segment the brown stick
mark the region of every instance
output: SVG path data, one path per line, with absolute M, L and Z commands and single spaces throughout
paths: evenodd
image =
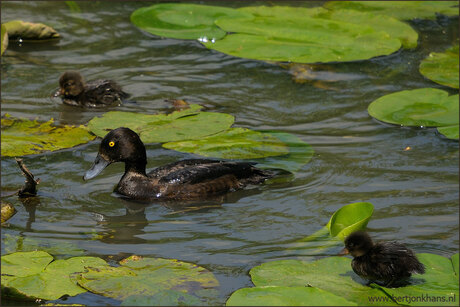
M 18 196 L 21 197 L 35 196 L 37 191 L 36 186 L 40 181 L 40 179 L 35 180 L 33 175 L 28 169 L 25 165 L 22 159 L 15 158 L 16 161 L 23 174 L 26 178 L 25 184 L 18 192 Z

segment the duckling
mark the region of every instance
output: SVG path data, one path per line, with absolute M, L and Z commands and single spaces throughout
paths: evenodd
M 83 179 L 88 180 L 100 174 L 105 167 L 114 162 L 125 162 L 125 172 L 115 189 L 116 192 L 130 199 L 143 200 L 156 200 L 165 201 L 174 200 L 178 201 L 185 200 L 200 200 L 240 189 L 249 184 L 258 184 L 273 176 L 271 172 L 253 167 L 254 163 L 246 162 L 240 162 L 220 161 L 208 159 L 188 159 L 161 166 L 146 174 L 146 168 L 147 160 L 145 147 L 138 134 L 128 128 L 120 127 L 109 132 L 101 142 L 98 153 L 93 165 L 85 174 Z
M 419 262 L 413 251 L 401 243 L 395 242 L 381 242 L 374 244 L 367 232 L 358 231 L 349 235 L 345 240 L 345 247 L 340 254 L 351 254 L 354 258 L 351 264 L 353 271 L 362 278 L 369 280 L 368 284 L 379 281 L 386 287 L 403 285 L 411 275 L 413 273 L 424 274 L 425 268 L 423 264 Z
M 118 84 L 110 80 L 96 80 L 85 83 L 83 78 L 79 72 L 75 71 L 67 71 L 61 75 L 59 82 L 60 88 L 54 95 L 54 97 L 60 96 L 64 104 L 88 107 L 102 107 L 116 104 L 118 105 L 122 103 L 124 99 L 128 98 L 130 95 L 122 90 Z

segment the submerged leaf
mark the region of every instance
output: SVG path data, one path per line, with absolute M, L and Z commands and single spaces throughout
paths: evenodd
M 204 156 L 225 159 L 253 159 L 271 156 L 276 156 L 288 154 L 288 148 L 281 140 L 269 134 L 251 130 L 244 128 L 232 128 L 223 132 L 197 140 L 191 140 L 179 142 L 171 142 L 163 144 L 163 147 L 183 152 L 195 153 Z
M 4 24 L 7 30 L 9 38 L 19 37 L 22 39 L 28 39 L 37 40 L 44 39 L 57 38 L 61 36 L 51 27 L 41 23 L 36 23 L 26 22 L 19 20 L 16 20 L 5 23 Z
M 383 96 L 372 102 L 368 107 L 368 111 L 371 116 L 381 121 L 393 124 L 397 124 L 407 126 L 423 126 L 427 127 L 434 126 L 445 126 L 458 125 L 459 121 L 459 98 L 458 94 L 449 96 L 448 93 L 442 90 L 431 88 L 423 88 L 419 89 L 402 91 Z
M 419 69 L 421 74 L 427 78 L 439 84 L 447 86 L 454 88 L 459 88 L 459 46 L 457 45 L 450 48 L 443 53 L 430 53 L 430 55 L 421 62 Z
M 201 290 L 217 287 L 218 283 L 213 274 L 205 269 L 194 264 L 171 259 L 151 258 L 145 258 L 137 256 L 132 256 L 124 260 L 120 261 L 121 266 L 117 267 L 108 267 L 96 270 L 90 269 L 86 272 L 77 275 L 78 284 L 95 293 L 120 300 L 139 301 L 141 296 L 146 296 L 150 297 L 149 301 L 153 306 L 165 301 L 174 305 L 181 303 L 189 305 L 196 304 L 198 298 L 202 303 L 202 298 L 199 294 Z M 185 294 L 182 296 L 177 294 L 180 292 Z M 156 297 L 158 301 L 150 301 Z M 161 294 L 166 290 L 166 294 Z
M 90 134 L 84 126 L 77 127 L 73 126 L 52 126 L 53 120 L 46 122 L 31 121 L 26 119 L 16 119 L 6 115 L 1 118 L 1 131 L 2 135 L 1 142 L 1 156 L 18 156 L 41 153 L 47 151 L 53 151 L 74 146 L 85 143 L 95 138 L 95 136 Z
M 209 40 L 220 39 L 226 35 L 226 32 L 217 27 L 214 23 L 215 19 L 223 16 L 227 16 L 232 18 L 243 17 L 249 17 L 252 16 L 231 8 L 216 6 L 182 3 L 162 3 L 138 9 L 131 14 L 131 22 L 136 26 L 143 30 L 155 35 L 181 39 L 194 39 Z
M 344 9 L 351 9 L 366 12 L 370 12 L 378 14 L 382 14 L 392 16 L 399 19 L 406 20 L 418 18 L 435 19 L 437 13 L 443 14 L 449 16 L 458 16 L 458 1 L 331 1 L 325 4 L 326 8 L 337 10 Z
M 356 306 L 357 304 L 349 301 L 340 296 L 331 293 L 317 288 L 304 286 L 298 287 L 270 286 L 264 286 L 266 287 L 243 288 L 234 292 L 226 302 L 226 306 Z
M 160 114 L 152 115 L 129 112 L 113 111 L 104 113 L 102 117 L 95 117 L 88 123 L 88 127 L 92 132 L 98 136 L 103 137 L 111 130 L 123 126 L 131 129 L 138 133 L 142 141 L 146 143 L 165 142 L 198 139 L 220 132 L 227 129 L 234 123 L 234 116 L 224 113 L 204 112 L 198 111 L 203 107 L 192 104 L 189 109 L 174 112 L 170 114 Z

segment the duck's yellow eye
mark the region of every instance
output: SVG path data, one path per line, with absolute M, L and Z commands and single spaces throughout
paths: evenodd
M 110 143 L 109 141 L 109 146 L 112 147 L 116 146 L 115 145 L 115 144 L 112 140 Z

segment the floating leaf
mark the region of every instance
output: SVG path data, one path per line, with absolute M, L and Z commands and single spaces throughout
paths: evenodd
M 458 1 L 331 1 L 325 4 L 326 8 L 337 10 L 344 9 L 350 9 L 387 15 L 404 20 L 408 20 L 416 18 L 435 19 L 437 13 L 443 14 L 449 16 L 458 16 Z
M 437 127 L 438 132 L 442 134 L 446 137 L 450 139 L 459 139 L 459 125 L 455 125 L 451 126 Z
M 458 94 L 449 96 L 448 93 L 442 90 L 431 88 L 423 88 L 419 89 L 402 91 L 386 95 L 377 99 L 370 104 L 368 108 L 369 114 L 379 120 L 389 123 L 407 126 L 443 126 L 458 125 L 459 121 L 459 98 Z
M 293 247 L 290 247 L 289 250 L 296 249 L 308 249 L 308 254 L 311 255 L 317 254 L 321 252 L 325 249 L 342 243 L 347 236 L 353 232 L 365 229 L 373 213 L 374 208 L 372 204 L 368 202 L 358 202 L 346 205 L 342 207 L 333 214 L 326 226 L 322 228 L 313 234 L 296 242 Z
M 451 258 L 452 263 L 454 272 L 458 277 L 459 275 L 459 253 L 455 253 L 457 254 L 454 254 Z
M 214 23 L 215 19 L 223 16 L 227 16 L 232 18 L 243 17 L 250 17 L 252 16 L 231 8 L 195 4 L 175 3 L 164 3 L 138 9 L 131 14 L 131 22 L 136 26 L 143 30 L 155 35 L 181 39 L 205 39 L 209 40 L 216 39 L 220 39 L 226 35 L 226 32 L 218 28 Z
M 459 44 L 450 48 L 443 53 L 430 53 L 430 55 L 421 62 L 419 69 L 421 74 L 427 78 L 437 83 L 447 86 L 459 89 Z
M 74 146 L 85 143 L 95 138 L 95 136 L 91 135 L 84 126 L 77 127 L 73 126 L 52 126 L 53 120 L 46 122 L 31 121 L 26 119 L 15 119 L 6 114 L 1 120 L 1 156 L 18 156 L 41 153 L 47 151 L 53 151 Z
M 383 297 L 387 296 L 377 289 L 373 289 L 355 281 L 355 279 L 361 279 L 351 270 L 351 259 L 343 257 L 328 257 L 316 261 L 310 262 L 295 260 L 287 260 L 275 261 L 264 263 L 251 269 L 250 273 L 252 281 L 257 287 L 264 286 L 305 287 L 309 286 L 326 291 L 341 297 L 351 302 L 355 302 L 359 305 L 394 305 L 391 300 L 387 303 L 383 302 L 373 303 L 368 300 L 368 296 Z M 307 305 L 314 305 L 314 302 Z
M 196 304 L 196 297 L 200 298 L 199 291 L 203 289 L 207 289 L 217 287 L 218 283 L 213 274 L 205 269 L 194 264 L 183 262 L 176 260 L 156 258 L 144 258 L 137 256 L 132 256 L 124 260 L 120 261 L 121 266 L 117 267 L 108 267 L 96 270 L 91 269 L 87 272 L 76 275 L 79 284 L 92 292 L 120 300 L 139 300 L 139 296 L 157 297 L 161 300 L 157 302 L 148 301 L 153 305 L 163 301 L 164 297 L 160 293 L 165 291 L 175 290 L 174 299 L 187 304 Z M 185 296 L 179 297 L 176 292 L 183 292 Z M 195 298 L 190 301 L 190 297 Z
M 8 276 L 2 275 L 2 294 L 8 297 L 31 300 L 39 299 L 50 300 L 54 300 L 66 295 L 73 296 L 87 291 L 79 286 L 70 278 L 70 274 L 83 271 L 89 266 L 96 268 L 107 266 L 106 262 L 100 258 L 92 257 L 76 257 L 65 260 L 56 260 L 52 262 L 53 257 L 47 253 L 42 251 L 34 252 L 19 252 L 2 256 L 2 274 L 8 274 Z
M 208 157 L 227 159 L 251 159 L 274 156 L 284 155 L 288 153 L 288 147 L 279 139 L 269 134 L 251 130 L 244 128 L 232 128 L 223 132 L 197 140 L 191 140 L 179 142 L 171 142 L 163 144 L 163 147 L 183 152 L 193 153 Z
M 198 306 L 203 305 L 201 300 L 197 297 L 180 291 L 170 290 L 166 290 L 154 294 L 151 296 L 138 295 L 134 295 L 130 296 L 124 300 L 121 304 L 121 306 L 182 306 L 187 305 Z
M 228 129 L 234 123 L 234 117 L 228 114 L 209 112 L 200 112 L 201 106 L 192 104 L 189 109 L 174 112 L 170 114 L 162 114 L 152 115 L 129 112 L 112 111 L 105 113 L 100 118 L 95 117 L 88 123 L 88 127 L 92 132 L 98 136 L 103 137 L 111 130 L 120 127 L 127 127 L 138 133 L 143 142 L 148 143 L 176 141 L 195 139 L 199 139 Z
M 16 212 L 14 206 L 9 203 L 3 202 L 1 202 L 1 222 L 2 224 L 11 218 Z
M 5 23 L 4 24 L 7 30 L 9 38 L 19 37 L 22 39 L 30 39 L 35 40 L 57 38 L 61 36 L 51 27 L 41 23 L 36 23 L 26 22 L 19 20 L 15 20 Z
M 275 169 L 273 168 L 283 169 L 288 171 L 294 173 L 300 170 L 302 166 L 306 165 L 312 158 L 314 154 L 314 150 L 312 146 L 302 140 L 298 137 L 292 134 L 288 133 L 273 131 L 264 131 L 263 133 L 271 135 L 277 138 L 283 142 L 288 148 L 288 154 L 284 156 L 267 157 L 258 161 L 257 167 L 266 168 Z
M 378 31 L 371 27 L 363 24 L 355 24 L 341 21 L 322 18 L 313 18 L 306 8 L 294 8 L 306 11 L 305 16 L 301 18 L 294 16 L 287 15 L 285 9 L 281 8 L 279 14 L 272 16 L 257 16 L 251 19 L 221 18 L 216 20 L 216 24 L 227 32 L 236 32 L 214 42 L 202 42 L 206 47 L 235 56 L 246 58 L 271 61 L 288 61 L 300 63 L 304 63 L 356 61 L 393 53 L 401 47 L 401 40 L 392 37 L 386 32 Z M 272 7 L 270 9 L 276 11 L 279 7 Z
M 1 55 L 3 55 L 3 54 L 6 49 L 7 48 L 9 39 L 8 34 L 6 28 L 4 24 L 1 24 L 1 35 L 0 39 L 1 45 Z
M 226 306 L 356 306 L 357 304 L 349 301 L 340 296 L 331 293 L 317 288 L 304 286 L 300 287 L 268 286 L 264 287 L 244 288 L 238 290 L 233 293 L 232 294 L 226 303 Z

